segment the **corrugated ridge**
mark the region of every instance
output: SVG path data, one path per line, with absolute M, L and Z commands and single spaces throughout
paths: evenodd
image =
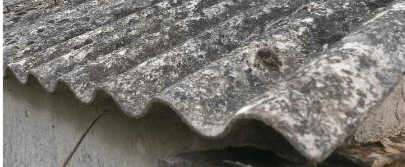
M 321 161 L 328 155 L 344 140 L 344 136 L 350 133 L 353 129 L 348 130 L 339 136 L 339 138 L 332 142 L 325 148 L 320 150 L 303 148 L 302 145 L 313 146 L 311 145 L 291 136 L 296 134 L 291 134 L 288 132 L 283 132 L 284 129 L 275 123 L 280 120 L 269 119 L 267 115 L 262 114 L 267 112 L 256 113 L 261 110 L 266 111 L 266 109 L 261 109 L 260 105 L 271 101 L 276 95 L 285 96 L 285 91 L 292 93 L 291 89 L 306 89 L 297 85 L 286 85 L 275 83 L 276 86 L 271 86 L 265 89 L 261 90 L 263 95 L 255 98 L 248 101 L 244 102 L 246 107 L 221 116 L 222 117 L 231 116 L 222 120 L 222 123 L 213 126 L 196 125 L 194 117 L 196 115 L 187 115 L 188 113 L 184 111 L 193 109 L 191 108 L 185 109 L 182 105 L 186 104 L 180 96 L 175 94 L 187 93 L 195 88 L 191 87 L 185 91 L 176 92 L 175 90 L 183 88 L 182 84 L 187 85 L 191 82 L 194 82 L 193 77 L 197 78 L 202 76 L 203 73 L 209 71 L 211 67 L 216 68 L 227 67 L 225 63 L 234 62 L 239 65 L 231 68 L 242 67 L 240 71 L 248 71 L 252 64 L 251 60 L 249 58 L 254 56 L 255 51 L 257 51 L 256 45 L 264 46 L 263 43 L 270 43 L 268 41 L 259 37 L 241 46 L 237 47 L 230 52 L 221 53 L 230 55 L 224 55 L 222 59 L 206 62 L 211 65 L 198 68 L 196 69 L 200 71 L 191 71 L 185 78 L 181 78 L 179 83 L 174 84 L 168 88 L 164 88 L 164 91 L 154 96 L 149 101 L 148 99 L 144 110 L 140 112 L 135 112 L 129 109 L 140 108 L 136 106 L 130 106 L 129 108 L 123 107 L 122 102 L 116 98 L 117 96 L 112 94 L 111 90 L 107 90 L 106 87 L 98 86 L 95 89 L 91 94 L 91 100 L 85 100 L 81 97 L 77 96 L 77 88 L 74 88 L 67 82 L 58 78 L 53 86 L 47 88 L 48 92 L 53 92 L 58 84 L 61 82 L 67 85 L 79 100 L 85 103 L 91 103 L 98 92 L 102 91 L 110 95 L 127 115 L 138 117 L 144 115 L 148 110 L 149 106 L 156 102 L 161 102 L 171 107 L 184 121 L 188 125 L 194 130 L 200 134 L 207 137 L 216 137 L 226 135 L 227 129 L 231 129 L 234 123 L 237 123 L 239 119 L 243 119 L 247 118 L 260 120 L 273 127 L 287 138 L 297 150 L 298 150 L 307 158 L 313 161 Z M 309 74 L 320 75 L 315 73 L 318 69 L 323 68 L 330 63 L 331 58 L 337 58 L 343 53 L 348 54 L 351 52 L 345 52 L 345 47 L 348 48 L 344 41 L 337 46 L 328 50 L 326 55 L 322 56 L 319 60 L 306 65 L 307 66 L 301 66 L 299 71 L 293 72 L 300 66 L 290 65 L 296 69 L 290 71 L 282 78 L 283 82 L 281 83 L 287 83 L 294 80 L 299 83 L 303 83 L 304 87 L 308 77 L 301 77 L 307 75 L 307 72 L 315 72 Z M 376 101 L 380 101 L 384 98 L 385 94 L 389 92 L 389 87 L 393 87 L 398 81 L 398 76 L 401 74 L 400 71 L 404 71 L 403 67 L 405 63 L 403 58 L 396 59 L 399 64 L 390 65 L 389 63 L 387 67 L 381 67 L 378 65 L 373 69 L 384 69 L 391 68 L 381 73 L 391 76 L 391 79 L 381 87 L 385 88 L 377 93 Z M 38 74 L 31 71 L 25 74 L 28 75 L 33 75 L 40 81 L 41 79 Z M 353 36 L 360 34 L 361 38 L 365 36 L 361 36 L 362 31 L 361 29 L 351 34 Z M 348 36 L 346 42 L 346 44 L 355 41 L 355 39 Z M 274 90 L 277 88 L 282 88 L 285 87 L 289 88 L 285 90 Z M 237 63 L 247 61 L 247 65 L 241 65 Z M 6 70 L 8 70 L 15 74 L 15 71 L 7 67 Z M 359 118 L 360 120 L 367 115 L 363 113 Z M 370 106 L 363 109 L 366 112 L 370 110 Z M 391 7 L 391 12 L 395 13 L 395 7 Z M 356 61 L 348 62 L 348 64 L 358 63 Z M 375 81 L 370 84 L 373 85 L 379 85 Z M 273 80 L 266 82 L 270 83 L 278 82 Z M 371 106 L 376 106 L 377 102 L 373 102 Z M 380 17 L 388 14 L 386 13 L 381 13 Z M 318 54 L 314 54 L 314 59 L 320 55 Z M 20 82 L 24 83 L 24 80 L 17 78 Z M 402 53 L 399 51 L 395 51 L 394 49 L 393 53 Z M 125 78 L 125 72 L 120 75 Z M 47 86 L 40 82 L 45 89 Z M 218 71 L 213 71 L 210 75 L 214 74 Z M 340 71 L 335 71 L 331 74 L 338 73 Z M 360 70 L 359 74 L 363 74 L 364 72 Z M 325 64 L 319 63 L 323 60 Z M 224 73 L 219 73 L 218 76 L 222 75 Z M 215 123 L 212 120 L 209 124 Z M 193 95 L 190 97 L 199 97 Z M 271 72 L 271 70 L 265 71 L 267 72 Z M 368 79 L 376 79 L 372 77 Z M 399 3 L 399 6 L 404 4 Z M 274 92 L 265 94 L 267 93 L 264 92 Z M 293 145 L 297 143 L 298 141 L 298 145 Z M 253 105 L 247 105 L 251 103 Z M 294 79 L 295 77 L 299 79 Z

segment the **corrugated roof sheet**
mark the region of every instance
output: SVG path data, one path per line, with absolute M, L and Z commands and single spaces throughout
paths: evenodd
M 156 103 L 163 103 L 169 106 L 196 132 L 207 137 L 220 137 L 226 134 L 243 119 L 254 119 L 262 121 L 280 133 L 307 159 L 318 162 L 323 160 L 351 134 L 373 108 L 377 107 L 392 90 L 405 70 L 405 2 L 400 0 L 394 1 L 363 0 L 353 1 L 327 1 L 257 0 L 134 0 L 130 1 L 84 0 L 27 2 L 10 0 L 4 2 L 4 43 L 3 68 L 12 73 L 23 83 L 27 83 L 29 74 L 34 76 L 48 92 L 55 92 L 58 83 L 65 83 L 82 103 L 92 103 L 97 92 L 106 92 L 128 116 L 139 117 L 148 112 L 148 108 Z

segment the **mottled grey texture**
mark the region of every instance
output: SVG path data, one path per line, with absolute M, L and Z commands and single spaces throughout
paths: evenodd
M 365 143 L 376 142 L 381 141 L 383 137 L 400 135 L 401 133 L 405 135 L 405 75 L 403 75 L 401 83 L 396 86 L 394 90 L 379 107 L 379 108 L 371 112 L 367 118 L 362 123 L 357 129 L 355 134 L 353 136 L 356 142 L 361 143 Z
M 133 117 L 142 117 L 155 102 L 166 104 L 173 108 L 188 126 L 201 135 L 214 138 L 224 136 L 243 119 L 257 119 L 272 127 L 284 136 L 287 141 L 305 157 L 311 161 L 321 162 L 352 133 L 373 108 L 377 107 L 392 90 L 405 70 L 405 2 L 368 0 L 348 1 L 306 1 L 278 0 L 229 0 L 225 1 L 203 0 L 176 0 L 88 1 L 65 1 L 47 8 L 42 4 L 18 18 L 14 11 L 6 14 L 4 20 L 4 67 L 23 83 L 27 83 L 29 74 L 34 76 L 48 92 L 55 92 L 58 82 L 66 84 L 80 101 L 92 104 L 96 93 L 102 91 L 110 95 L 126 114 Z M 263 47 L 277 47 L 283 66 L 278 70 L 255 59 L 256 52 Z

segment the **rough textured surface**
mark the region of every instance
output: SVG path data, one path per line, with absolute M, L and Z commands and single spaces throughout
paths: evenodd
M 195 133 L 181 120 L 175 112 L 165 105 L 154 105 L 148 114 L 140 119 L 136 119 L 126 116 L 110 98 L 91 105 L 84 104 L 77 100 L 70 90 L 51 95 L 46 92 L 38 82 L 30 82 L 30 86 L 24 86 L 14 79 L 4 80 L 4 99 L 3 104 L 4 124 L 4 166 L 31 166 L 36 167 L 61 166 L 77 142 L 90 124 L 103 110 L 107 109 L 108 113 L 101 118 L 93 127 L 84 139 L 68 164 L 73 167 L 85 167 L 89 166 L 104 167 L 118 166 L 123 167 L 156 167 L 158 159 L 166 156 L 175 154 L 233 147 L 253 146 L 267 150 L 272 149 L 283 151 L 287 154 L 297 153 L 281 135 L 276 133 L 273 128 L 259 121 L 250 121 L 230 134 L 223 138 L 214 140 L 206 138 Z M 275 156 L 272 160 L 280 160 Z
M 405 82 L 405 76 L 403 76 L 401 83 L 396 86 L 394 90 L 377 109 L 373 110 L 369 115 L 351 136 L 347 139 L 345 144 L 334 152 L 331 156 L 338 155 L 343 156 L 360 166 L 369 166 L 378 167 L 382 166 L 387 167 L 397 167 L 405 166 L 405 135 L 404 122 L 405 106 L 403 106 L 405 98 L 404 90 Z
M 390 136 L 395 136 L 405 132 L 405 74 L 402 78 L 402 82 L 396 86 L 394 91 L 389 96 L 379 108 L 371 112 L 367 118 L 357 130 L 354 136 L 355 141 L 359 143 L 364 143 L 377 142 L 382 140 L 382 138 Z
M 362 122 L 372 109 L 378 107 L 399 81 L 405 69 L 405 1 L 377 1 L 373 0 L 343 1 L 297 1 L 282 0 L 264 1 L 233 0 L 227 1 L 204 1 L 196 0 L 174 1 L 157 0 L 115 1 L 76 1 L 54 3 L 45 1 L 39 4 L 25 4 L 19 1 L 6 2 L 11 10 L 4 16 L 4 56 L 5 78 L 12 73 L 21 83 L 27 84 L 29 74 L 33 76 L 50 92 L 55 93 L 59 81 L 69 87 L 78 99 L 85 103 L 92 103 L 98 92 L 104 92 L 112 97 L 126 114 L 133 117 L 143 116 L 155 103 L 162 103 L 172 107 L 187 125 L 201 135 L 208 137 L 222 137 L 245 119 L 257 119 L 272 127 L 284 136 L 303 156 L 311 161 L 319 162 L 323 160 L 349 136 Z M 275 70 L 271 65 L 255 59 L 257 51 L 264 47 L 277 47 L 280 51 L 277 56 L 283 64 L 280 70 Z M 276 153 L 281 156 L 289 158 L 286 154 Z
M 4 126 L 3 137 L 3 150 L 4 154 L 3 161 L 4 166 L 18 167 L 25 166 L 41 167 L 61 166 L 82 134 L 88 126 L 90 121 L 99 114 L 92 106 L 84 105 L 77 101 L 74 96 L 67 93 L 61 93 L 56 96 L 52 96 L 48 94 L 36 84 L 32 84 L 28 87 L 23 87 L 14 80 L 10 79 L 4 81 L 3 106 L 2 116 L 4 117 L 3 128 Z M 81 164 L 75 166 L 86 166 Z M 77 164 L 73 161 L 72 164 Z

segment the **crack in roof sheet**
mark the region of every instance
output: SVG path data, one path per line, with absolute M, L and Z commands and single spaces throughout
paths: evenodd
M 373 108 L 379 105 L 398 82 L 405 69 L 405 31 L 403 27 L 405 20 L 405 2 L 400 0 L 386 2 L 377 8 L 370 9 L 374 2 L 368 1 L 313 1 L 315 8 L 307 11 L 302 7 L 309 1 L 263 0 L 201 1 L 197 0 L 175 1 L 169 0 L 135 1 L 90 1 L 61 4 L 50 8 L 39 5 L 36 10 L 44 12 L 30 20 L 33 10 L 18 19 L 13 12 L 5 15 L 3 67 L 12 72 L 22 83 L 26 83 L 29 75 L 33 75 L 48 92 L 55 92 L 59 82 L 66 84 L 80 101 L 87 103 L 92 103 L 98 91 L 106 92 L 128 116 L 142 117 L 155 102 L 167 104 L 196 132 L 207 137 L 220 137 L 225 135 L 242 119 L 257 119 L 272 127 L 281 134 L 307 159 L 317 162 L 322 161 L 354 131 Z M 279 47 L 278 57 L 283 64 L 281 72 L 257 60 L 255 56 L 260 47 Z M 16 0 L 15 7 L 22 3 Z

